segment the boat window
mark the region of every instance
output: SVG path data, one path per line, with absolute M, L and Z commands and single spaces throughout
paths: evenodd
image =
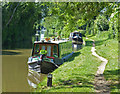
M 47 56 L 51 56 L 51 46 L 48 46 L 47 49 Z
M 40 50 L 39 44 L 36 44 L 35 47 L 35 54 L 38 54 Z
M 45 50 L 45 46 L 42 46 L 42 50 Z
M 53 48 L 53 56 L 56 55 L 58 56 L 57 51 L 57 45 L 54 45 Z

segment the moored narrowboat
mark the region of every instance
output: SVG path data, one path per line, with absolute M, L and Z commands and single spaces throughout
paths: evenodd
M 66 40 L 61 40 L 57 41 L 35 41 L 34 44 L 31 57 L 30 56 L 27 63 L 28 63 L 29 70 L 33 70 L 38 72 L 41 73 L 49 73 L 53 71 L 61 65 L 65 61 L 71 56 L 72 56 L 73 53 L 72 48 L 72 41 Z
M 76 31 L 75 31 L 71 33 L 70 34 L 70 39 L 71 39 L 73 44 L 75 44 L 82 45 L 83 43 L 82 34 L 80 32 Z
M 77 51 L 81 49 L 83 44 L 82 34 L 80 32 L 76 31 L 75 31 L 71 33 L 70 32 L 70 36 L 69 39 L 73 41 L 72 42 L 73 51 Z

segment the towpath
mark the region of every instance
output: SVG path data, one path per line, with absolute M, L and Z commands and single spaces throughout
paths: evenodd
M 110 83 L 109 85 L 108 81 L 106 81 L 103 74 L 105 69 L 105 67 L 108 62 L 108 60 L 98 55 L 95 51 L 96 50 L 95 47 L 95 41 L 93 40 L 92 39 L 93 43 L 93 47 L 91 49 L 92 55 L 96 56 L 98 58 L 102 61 L 101 65 L 99 66 L 97 71 L 95 75 L 95 83 L 94 81 L 95 87 L 94 85 L 95 89 L 95 92 L 102 94 L 110 94 Z

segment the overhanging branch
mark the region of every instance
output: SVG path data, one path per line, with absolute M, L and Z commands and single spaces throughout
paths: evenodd
M 21 1 L 22 0 L 20 0 L 17 5 L 13 11 L 13 12 L 7 24 L 5 25 L 8 26 L 12 19 L 15 12 Z

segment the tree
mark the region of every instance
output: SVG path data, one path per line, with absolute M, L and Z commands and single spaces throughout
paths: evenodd
M 2 23 L 3 31 L 2 36 L 3 36 L 2 38 L 3 48 L 14 48 L 18 47 L 16 48 L 25 47 L 31 47 L 32 45 L 32 36 L 34 35 L 36 28 L 34 26 L 35 23 L 39 23 L 39 22 L 42 18 L 42 17 L 46 15 L 46 11 L 47 12 L 45 7 L 47 6 L 43 6 L 42 3 L 26 2 L 9 2 L 4 4 L 3 3 L 2 12 L 2 16 L 3 18 Z M 27 45 L 24 45 L 25 44 Z
M 66 2 L 62 3 L 64 2 L 57 3 L 59 2 L 55 2 L 51 3 L 47 5 L 49 8 L 48 17 L 44 19 L 49 19 L 49 25 L 47 25 L 47 29 L 48 28 L 50 29 L 52 25 L 56 30 L 56 31 L 60 32 L 60 29 L 62 33 L 63 31 L 65 35 L 68 36 L 70 32 L 74 32 L 72 31 L 79 29 L 76 27 L 80 27 L 84 25 L 88 22 L 88 23 L 90 22 L 94 22 L 94 17 L 99 15 L 101 10 L 105 8 L 105 7 L 110 4 L 108 3 L 99 2 L 101 3 L 96 2 L 92 3 L 94 2 Z M 46 21 L 44 23 L 48 24 L 48 20 L 44 20 Z M 61 24 L 62 22 L 62 26 Z M 87 24 L 86 26 L 88 26 Z

